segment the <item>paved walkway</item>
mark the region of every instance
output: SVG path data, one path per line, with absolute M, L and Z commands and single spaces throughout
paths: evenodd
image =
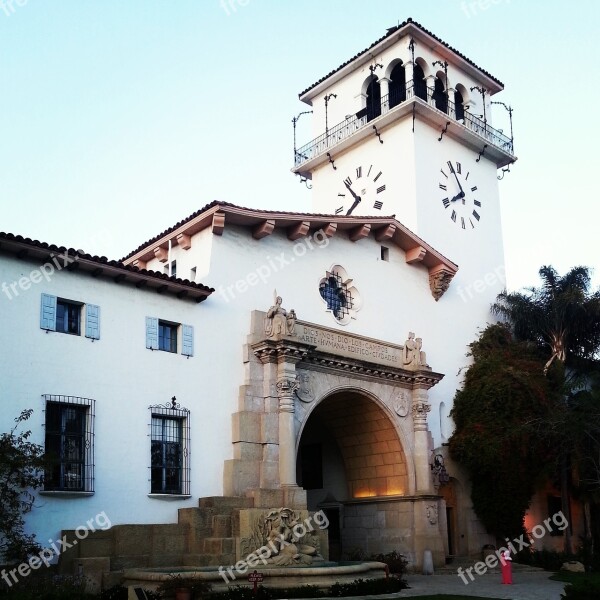
M 550 580 L 552 573 L 543 571 L 537 572 L 513 572 L 513 585 L 502 585 L 500 573 L 489 573 L 482 576 L 475 576 L 475 580 L 466 585 L 456 574 L 449 575 L 445 574 L 429 576 L 417 575 L 406 575 L 410 588 L 403 590 L 396 596 L 399 600 L 406 597 L 416 597 L 431 594 L 459 594 L 467 596 L 478 596 L 488 598 L 497 598 L 509 600 L 560 600 L 565 584 L 561 582 Z

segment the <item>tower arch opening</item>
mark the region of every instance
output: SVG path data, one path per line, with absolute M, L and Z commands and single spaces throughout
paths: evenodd
M 389 84 L 389 107 L 392 108 L 405 101 L 406 99 L 406 80 L 405 67 L 400 59 L 393 67 L 389 76 L 390 83 Z

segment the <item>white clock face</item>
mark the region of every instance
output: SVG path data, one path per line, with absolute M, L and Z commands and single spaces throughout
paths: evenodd
M 475 228 L 480 221 L 481 217 L 482 202 L 478 192 L 478 188 L 470 171 L 465 168 L 460 162 L 448 160 L 440 170 L 439 190 L 442 195 L 442 205 L 451 221 L 463 230 L 470 230 Z
M 367 165 L 360 165 L 341 182 L 340 188 L 341 190 L 338 194 L 339 207 L 335 209 L 335 214 L 342 214 L 351 215 L 360 204 L 362 213 L 368 212 L 381 211 L 384 205 L 384 199 L 386 188 L 382 171 L 373 164 Z

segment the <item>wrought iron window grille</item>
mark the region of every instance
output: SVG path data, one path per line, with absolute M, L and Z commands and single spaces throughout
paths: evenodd
M 319 290 L 321 296 L 325 301 L 329 310 L 331 310 L 334 316 L 338 320 L 342 320 L 347 316 L 354 305 L 354 300 L 351 293 L 339 274 L 334 272 L 327 271 L 325 279 L 320 283 Z
M 155 494 L 189 495 L 190 491 L 190 434 L 189 409 L 180 406 L 175 397 L 169 403 L 153 405 L 148 408 L 151 412 L 150 433 L 150 493 Z
M 44 405 L 45 453 L 49 461 L 44 478 L 44 491 L 81 492 L 94 492 L 94 437 L 95 399 L 61 395 L 43 394 Z

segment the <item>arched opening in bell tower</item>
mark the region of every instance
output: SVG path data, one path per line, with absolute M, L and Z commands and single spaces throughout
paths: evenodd
M 353 391 L 336 392 L 322 401 L 310 414 L 303 428 L 299 442 L 297 464 L 297 481 L 307 492 L 308 510 L 324 510 L 330 522 L 329 535 L 330 558 L 334 560 L 347 557 L 347 553 L 353 548 L 359 547 L 376 552 L 381 532 L 377 529 L 387 526 L 374 522 L 370 531 L 356 526 L 356 516 L 372 511 L 374 498 L 379 506 L 384 506 L 386 498 L 397 503 L 401 497 L 409 494 L 409 480 L 406 456 L 394 423 L 376 401 L 364 394 Z M 398 523 L 398 504 L 387 505 L 387 512 L 382 510 L 382 518 L 390 520 L 389 526 Z
M 425 74 L 423 69 L 421 65 L 417 62 L 414 66 L 413 72 L 414 90 L 415 95 L 423 100 L 427 101 L 427 85 L 425 79 Z
M 367 87 L 366 96 L 367 122 L 377 117 L 381 114 L 381 96 L 380 83 L 376 77 L 372 77 Z
M 437 76 L 435 80 L 433 98 L 434 99 L 436 108 L 441 111 L 447 113 L 448 109 L 448 99 L 446 93 L 446 87 L 441 77 Z
M 389 107 L 392 108 L 405 101 L 406 99 L 406 91 L 405 68 L 401 61 L 395 65 L 390 74 L 389 93 Z

